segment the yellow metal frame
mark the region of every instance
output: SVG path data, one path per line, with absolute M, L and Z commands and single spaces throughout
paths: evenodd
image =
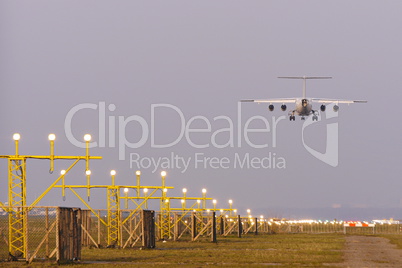
M 107 188 L 107 192 L 108 216 L 107 214 L 108 222 L 108 246 L 119 246 L 120 244 L 121 233 L 120 230 L 120 207 L 119 194 L 119 190 L 116 186 L 112 186 Z
M 58 181 L 64 177 L 63 175 L 57 178 L 55 182 L 51 185 L 29 206 L 27 206 L 26 175 L 26 163 L 27 159 L 50 159 L 50 172 L 53 173 L 54 160 L 61 159 L 77 160 L 67 169 L 66 174 L 79 160 L 85 160 L 87 170 L 89 170 L 89 159 L 102 159 L 102 157 L 93 156 L 89 156 L 89 141 L 85 142 L 87 148 L 85 156 L 54 156 L 54 134 L 52 140 L 50 140 L 50 155 L 19 155 L 19 134 L 14 134 L 14 137 L 18 136 L 15 140 L 15 155 L 0 155 L 0 158 L 8 158 L 8 206 L 6 206 L 0 202 L 0 206 L 7 211 L 9 218 L 9 242 L 8 246 L 10 255 L 16 258 L 28 258 L 27 251 L 28 240 L 27 229 L 27 214 L 55 185 Z
M 8 198 L 9 206 L 8 210 L 9 220 L 9 253 L 16 258 L 27 256 L 27 233 L 26 235 L 27 227 L 26 198 L 26 159 L 17 157 L 8 159 Z

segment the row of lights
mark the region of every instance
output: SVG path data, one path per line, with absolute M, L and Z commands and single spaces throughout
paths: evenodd
M 22 136 L 18 133 L 14 133 L 12 138 L 16 141 L 19 141 L 21 137 Z M 48 137 L 49 141 L 53 142 L 56 138 L 55 134 L 52 133 L 48 135 Z M 85 134 L 84 137 L 84 141 L 89 142 L 92 138 L 90 134 Z M 110 173 L 111 177 L 116 175 L 116 171 L 111 169 Z M 162 171 L 161 174 L 162 177 L 166 177 L 167 174 L 166 171 Z M 92 175 L 91 174 L 91 170 L 86 170 L 85 173 L 88 176 Z M 204 187 L 201 192 L 205 195 L 207 191 Z M 187 194 L 187 189 L 183 187 L 183 194 Z M 65 170 L 61 170 L 61 175 L 65 175 L 66 171 Z M 136 171 L 136 175 L 139 176 L 141 175 L 141 171 Z M 148 192 L 148 188 L 144 188 L 143 190 L 145 194 L 146 193 Z M 126 188 L 125 187 L 124 191 L 126 194 L 129 190 L 130 189 Z M 233 204 L 233 200 L 228 200 L 229 204 L 231 205 Z M 215 198 L 213 201 L 214 206 L 216 205 L 217 201 Z M 250 209 L 248 209 L 246 213 L 250 214 Z M 167 189 L 166 188 L 162 190 L 166 193 Z M 196 201 L 199 203 L 202 201 L 198 200 Z M 185 202 L 183 199 L 181 203 Z
M 20 140 L 21 136 L 19 133 L 14 133 L 13 136 L 13 140 L 18 141 Z M 84 141 L 88 142 L 91 141 L 92 138 L 90 134 L 85 134 L 84 137 Z M 48 137 L 49 141 L 55 141 L 56 137 L 56 135 L 52 133 L 48 135 Z

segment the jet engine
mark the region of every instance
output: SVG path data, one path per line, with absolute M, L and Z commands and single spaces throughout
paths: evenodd
M 320 109 L 323 113 L 324 111 L 325 113 L 326 107 L 325 105 L 321 105 L 320 108 Z
M 270 104 L 272 105 L 268 105 L 270 106 L 268 107 L 269 111 L 273 111 L 274 109 L 274 105 Z
M 339 110 L 339 106 L 338 105 L 334 105 L 333 107 L 333 111 L 336 112 Z
M 282 111 L 286 111 L 287 107 L 284 103 L 282 106 L 281 104 L 281 109 Z

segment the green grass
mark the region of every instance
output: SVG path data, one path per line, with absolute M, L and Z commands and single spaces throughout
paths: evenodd
M 158 267 L 162 266 L 175 267 L 224 266 L 231 267 L 264 266 L 268 264 L 277 264 L 283 267 L 296 267 L 301 266 L 320 267 L 325 263 L 342 263 L 342 250 L 345 242 L 344 235 L 340 234 L 277 234 L 275 235 L 248 235 L 242 238 L 233 237 L 219 238 L 218 243 L 202 242 L 175 242 L 169 241 L 165 243 L 157 242 L 157 248 L 152 250 L 141 250 L 137 248 L 125 249 L 90 249 L 85 247 L 82 251 L 82 263 L 73 265 L 75 267 L 110 267 Z M 31 267 L 53 266 L 55 264 L 35 262 Z M 23 264 L 1 263 L 7 267 L 20 267 L 25 265 Z

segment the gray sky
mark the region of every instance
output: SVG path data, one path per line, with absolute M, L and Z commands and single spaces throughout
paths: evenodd
M 365 217 L 397 217 L 402 207 L 400 151 L 401 145 L 399 121 L 400 113 L 398 101 L 401 97 L 402 39 L 400 32 L 402 5 L 400 1 L 70 1 L 0 1 L 0 59 L 1 117 L 0 146 L 3 154 L 13 154 L 12 133 L 21 132 L 21 154 L 48 154 L 47 134 L 57 134 L 56 153 L 66 155 L 84 154 L 84 150 L 73 146 L 66 137 L 64 123 L 67 114 L 74 106 L 84 103 L 115 105 L 115 111 L 106 111 L 106 119 L 113 117 L 116 121 L 116 143 L 118 143 L 118 117 L 141 116 L 151 126 L 151 104 L 170 104 L 181 110 L 187 123 L 193 116 L 205 116 L 211 123 L 211 133 L 193 133 L 192 139 L 199 144 L 209 143 L 213 132 L 229 126 L 224 120 L 213 121 L 215 116 L 228 116 L 234 123 L 234 147 L 196 149 L 183 138 L 177 145 L 167 148 L 151 148 L 150 135 L 144 145 L 136 149 L 126 148 L 126 160 L 119 160 L 119 148 L 93 148 L 90 154 L 103 156 L 104 160 L 91 162 L 92 183 L 107 185 L 110 181 L 109 170 L 117 169 L 117 183 L 130 185 L 134 182 L 133 170 L 129 165 L 129 153 L 136 153 L 142 157 L 166 157 L 172 153 L 190 160 L 191 165 L 184 173 L 178 168 L 168 169 L 168 185 L 176 187 L 172 195 L 181 195 L 181 188 L 187 187 L 189 196 L 199 196 L 203 187 L 208 188 L 208 196 L 217 198 L 225 207 L 228 199 L 233 199 L 235 206 L 243 211 L 249 207 L 258 214 L 302 217 L 307 216 L 322 217 L 321 210 L 332 213 L 329 217 L 354 217 L 342 210 L 359 208 L 369 210 Z M 291 122 L 287 119 L 278 123 L 276 148 L 272 147 L 272 132 L 249 134 L 255 144 L 269 143 L 268 148 L 256 149 L 247 145 L 242 136 L 242 146 L 237 146 L 237 107 L 239 99 L 301 96 L 302 82 L 295 80 L 280 80 L 275 77 L 295 75 L 333 76 L 333 80 L 307 81 L 307 96 L 367 100 L 369 104 L 343 105 L 334 121 L 339 123 L 339 166 L 331 167 L 309 154 L 303 146 L 301 138 L 302 121 Z M 32 201 L 56 178 L 48 173 L 48 161 L 28 160 L 28 200 Z M 179 136 L 181 126 L 177 113 L 170 109 L 156 111 L 155 134 L 156 142 L 169 143 Z M 286 160 L 286 169 L 233 168 L 235 154 L 243 157 L 246 153 L 259 158 L 273 154 Z M 79 112 L 73 119 L 72 132 L 78 138 L 90 132 L 95 141 L 99 141 L 98 111 L 88 109 Z M 326 122 L 321 122 L 305 129 L 306 143 L 320 152 L 325 151 Z M 250 116 L 261 115 L 272 124 L 272 116 L 279 117 L 288 114 L 277 109 L 271 114 L 266 105 L 242 104 L 242 125 Z M 194 168 L 195 153 L 202 153 L 207 157 L 228 157 L 231 161 L 230 168 Z M 63 203 L 59 190 L 53 190 L 41 205 L 82 206 L 70 192 Z M 139 141 L 141 132 L 140 124 L 132 122 L 127 125 L 125 136 L 132 142 Z M 0 166 L 1 201 L 6 201 L 7 163 L 2 159 Z M 105 190 L 94 190 L 90 204 L 97 208 L 106 207 Z M 159 168 L 155 174 L 149 169 L 143 169 L 142 183 L 149 185 L 159 184 Z M 68 177 L 72 184 L 85 184 L 82 164 Z M 222 145 L 228 141 L 229 133 L 221 133 L 217 139 Z M 55 173 L 66 167 L 67 162 L 59 162 Z M 205 128 L 205 124 L 198 120 L 191 127 Z M 255 121 L 251 126 L 261 128 L 263 123 Z

